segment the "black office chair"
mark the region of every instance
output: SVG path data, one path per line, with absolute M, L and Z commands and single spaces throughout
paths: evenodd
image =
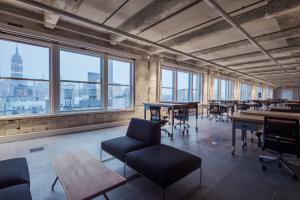
M 176 107 L 174 110 L 174 119 L 178 120 L 180 122 L 176 123 L 175 122 L 174 128 L 176 128 L 178 124 L 181 127 L 183 124 L 183 129 L 182 133 L 183 135 L 186 131 L 187 135 L 189 132 L 189 127 L 190 127 L 188 122 L 189 120 L 189 106 L 187 105 L 183 105 Z
M 160 123 L 161 127 L 164 127 L 168 122 L 168 120 L 169 116 L 162 116 L 161 113 L 161 107 L 157 106 L 150 106 L 150 112 L 151 114 L 150 121 L 154 121 Z M 165 132 L 169 136 L 170 136 L 170 132 L 166 129 L 165 128 L 161 128 L 161 131 Z
M 241 112 L 242 112 L 246 111 L 250 109 L 249 105 L 248 105 L 244 102 L 240 102 L 239 104 L 238 102 L 237 109 Z
M 299 104 L 291 107 L 291 112 L 296 113 L 300 113 L 300 105 Z
M 299 152 L 299 120 L 295 119 L 278 118 L 270 117 L 264 117 L 264 124 L 263 143 L 262 150 L 270 150 L 274 152 L 277 152 L 278 156 L 277 157 L 263 156 L 259 156 L 259 159 L 262 163 L 262 169 L 265 170 L 267 169 L 264 163 L 271 162 L 278 162 L 279 167 L 284 166 L 292 175 L 293 179 L 297 180 L 298 178 L 294 171 L 289 167 L 289 163 L 287 160 L 283 159 L 282 154 L 286 153 L 296 155 L 298 159 L 300 157 Z
M 221 119 L 222 117 L 223 119 L 223 111 L 221 109 L 219 104 L 217 103 L 210 103 L 209 108 L 209 120 L 211 120 L 215 118 L 216 121 Z

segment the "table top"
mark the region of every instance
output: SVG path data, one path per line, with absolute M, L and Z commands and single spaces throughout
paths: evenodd
M 287 111 L 287 112 L 291 111 L 291 107 L 272 107 L 270 108 L 271 112 L 272 110 L 277 111 L 275 110 L 282 111 Z
M 258 116 L 265 117 L 263 116 L 275 117 L 291 119 L 299 119 L 300 121 L 300 114 L 298 113 L 283 112 L 279 112 L 263 111 L 246 111 L 239 115 L 241 116 L 241 115 L 246 118 L 247 118 L 246 116 Z M 239 116 L 238 114 L 237 116 Z
M 263 124 L 264 122 L 264 116 L 256 115 L 240 114 L 236 114 L 232 116 L 229 116 L 229 118 L 235 120 L 240 121 L 253 122 Z
M 62 154 L 53 156 L 52 160 L 54 168 L 59 179 L 69 200 L 74 200 L 91 199 L 96 197 L 121 185 L 126 183 L 126 179 L 108 168 L 97 159 L 85 150 L 81 149 L 73 152 L 66 152 Z

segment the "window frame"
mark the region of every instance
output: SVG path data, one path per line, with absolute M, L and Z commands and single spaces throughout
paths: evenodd
M 240 101 L 248 101 L 252 99 L 252 95 L 253 85 L 251 83 L 245 82 L 241 82 L 240 85 L 240 97 Z M 242 85 L 249 85 L 250 87 L 249 86 L 250 90 L 249 91 L 250 94 L 249 97 L 250 95 L 249 99 L 242 99 L 241 97 L 242 97 L 241 93 L 242 95 Z
M 203 101 L 203 78 L 204 80 L 203 74 L 191 72 L 190 74 L 191 78 L 191 79 L 190 83 L 191 82 L 190 86 L 191 88 L 190 93 L 191 91 L 190 97 L 191 97 L 190 101 L 197 102 L 198 102 L 202 103 Z M 194 76 L 198 76 L 200 80 L 199 82 L 200 86 L 199 89 L 200 90 L 194 89 L 194 85 L 193 80 L 194 82 Z M 193 96 L 193 91 L 199 91 L 199 99 L 198 101 L 194 101 Z
M 0 80 L 10 80 L 23 81 L 44 82 L 48 82 L 48 95 L 49 99 L 48 106 L 48 111 L 44 113 L 24 114 L 12 114 L 4 115 L 4 116 L 13 118 L 16 117 L 33 116 L 37 116 L 53 114 L 54 106 L 53 108 L 52 101 L 52 96 L 53 98 L 52 89 L 52 78 L 53 80 L 52 73 L 52 66 L 53 68 L 52 62 L 54 53 L 53 50 L 53 44 L 51 43 L 43 42 L 25 38 L 16 36 L 8 35 L 4 35 L 0 34 L 0 40 L 4 40 L 9 42 L 22 43 L 26 45 L 34 46 L 38 47 L 47 48 L 49 51 L 48 59 L 49 63 L 48 73 L 49 75 L 47 80 L 45 79 L 25 78 L 18 78 L 14 77 L 2 76 L 0 74 Z
M 106 67 L 107 67 L 106 72 L 108 72 L 103 75 L 108 77 L 106 78 L 107 82 L 106 87 L 105 85 L 105 90 L 107 90 L 107 97 L 105 97 L 107 102 L 107 106 L 106 104 L 105 109 L 107 111 L 119 111 L 134 110 L 135 106 L 135 60 L 131 59 L 124 58 L 115 56 L 108 56 L 106 62 L 107 62 Z M 110 84 L 108 80 L 109 74 L 108 75 L 109 61 L 110 59 L 122 62 L 127 62 L 131 64 L 130 71 L 130 84 L 132 85 L 114 84 Z M 129 86 L 131 90 L 131 97 L 130 95 L 131 100 L 131 104 L 129 108 L 113 109 L 109 108 L 108 102 L 109 98 L 108 92 L 109 88 L 109 85 L 122 86 Z
M 182 101 L 178 101 L 178 72 L 187 73 L 188 75 L 189 84 L 188 85 L 188 93 L 189 97 L 188 98 L 188 102 L 199 102 L 193 100 L 193 75 L 196 75 L 200 77 L 199 88 L 199 90 L 194 89 L 197 91 L 200 91 L 200 97 L 199 101 L 200 103 L 203 102 L 203 89 L 204 77 L 204 73 L 200 73 L 198 72 L 181 69 L 176 68 L 163 65 L 160 70 L 160 80 L 159 91 L 160 89 L 159 96 L 159 101 L 162 102 L 180 102 Z M 173 72 L 173 78 L 172 80 L 173 86 L 172 88 L 168 87 L 163 87 L 162 84 L 162 70 L 168 70 Z M 172 89 L 172 100 L 165 100 L 161 99 L 162 95 L 162 90 L 163 88 L 168 89 Z
M 188 101 L 191 101 L 191 95 L 190 97 L 191 93 L 191 72 L 183 70 L 177 70 L 175 71 L 176 77 L 176 84 L 175 82 L 176 92 L 175 91 L 176 95 L 175 100 L 177 103 L 178 99 L 178 81 L 179 81 L 178 77 L 178 73 L 184 73 L 188 75 L 188 85 L 187 83 L 188 89 Z M 185 102 L 183 101 L 178 101 L 181 102 Z
M 58 78 L 58 83 L 56 88 L 55 88 L 58 93 L 58 99 L 56 111 L 58 113 L 76 113 L 80 112 L 97 111 L 103 111 L 105 110 L 104 105 L 104 90 L 103 92 L 104 86 L 104 75 L 105 59 L 103 54 L 88 50 L 86 50 L 75 48 L 71 48 L 60 45 L 58 46 L 57 47 L 57 67 L 56 71 Z M 60 57 L 60 51 L 70 52 L 72 53 L 79 54 L 101 58 L 100 75 L 101 74 L 100 78 L 100 82 L 84 81 L 83 81 L 61 80 L 60 75 L 61 68 Z M 96 84 L 100 85 L 101 91 L 100 98 L 101 96 L 101 103 L 100 107 L 94 107 L 81 109 L 69 110 L 60 110 L 61 86 L 61 82 L 78 83 L 92 84 Z
M 221 98 L 222 94 L 221 96 L 221 90 L 222 80 L 225 81 L 225 95 L 225 97 L 227 92 L 229 97 L 230 96 L 230 97 L 229 99 L 223 99 L 223 101 L 230 100 L 234 100 L 235 98 L 235 89 L 236 81 L 232 79 L 221 77 L 215 77 L 214 80 L 213 94 L 213 96 L 215 91 L 214 89 L 215 85 L 215 81 L 216 79 L 218 84 L 217 87 L 217 95 L 216 99 L 214 95 L 214 99 L 217 100 L 222 100 Z M 232 87 L 232 91 L 231 96 L 230 94 L 229 96 L 230 87 L 226 87 L 226 82 L 228 82 L 228 86 L 229 86 L 231 82 L 233 84 Z M 226 91 L 226 89 L 227 89 L 229 90 Z
M 177 91 L 176 93 L 177 89 L 176 85 L 177 79 L 177 75 L 176 70 L 169 67 L 162 67 L 160 71 L 160 94 L 159 92 L 160 96 L 159 97 L 160 101 L 168 102 L 176 101 L 177 95 Z M 162 70 L 167 70 L 172 71 L 172 86 L 171 88 L 169 87 L 163 87 L 162 84 Z M 172 90 L 172 99 L 171 101 L 169 100 L 165 100 L 161 99 L 162 94 L 162 90 L 163 88 L 166 89 L 170 89 Z

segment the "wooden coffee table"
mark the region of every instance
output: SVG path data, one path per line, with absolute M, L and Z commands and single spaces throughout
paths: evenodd
M 106 193 L 126 183 L 126 179 L 108 168 L 97 159 L 85 150 L 81 149 L 73 152 L 66 152 L 60 155 L 55 155 L 52 159 L 54 168 L 56 172 L 57 176 L 52 186 L 52 190 L 54 190 L 54 187 L 58 179 L 60 181 L 69 200 L 74 200 L 91 199 L 101 195 L 108 199 Z

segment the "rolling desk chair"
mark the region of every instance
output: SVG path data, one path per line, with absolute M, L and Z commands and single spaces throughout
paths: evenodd
M 291 112 L 296 113 L 300 113 L 300 105 L 295 105 L 297 106 L 292 106 L 291 108 Z
M 246 111 L 250 109 L 249 105 L 248 105 L 244 102 L 240 102 L 239 104 L 238 102 L 237 109 L 238 111 L 242 112 Z
M 179 122 L 180 123 L 175 123 L 174 129 L 175 127 L 176 129 L 176 125 L 179 125 L 181 127 L 182 124 L 184 129 L 182 132 L 183 135 L 186 131 L 187 135 L 189 132 L 189 127 L 190 127 L 188 122 L 189 120 L 189 106 L 187 105 L 181 105 L 180 107 L 176 108 L 175 107 L 174 114 L 174 119 L 178 120 Z
M 150 121 L 154 121 L 160 123 L 161 127 L 165 126 L 168 122 L 168 120 L 169 116 L 161 116 L 161 107 L 157 106 L 150 106 L 150 112 L 151 114 Z M 166 129 L 165 128 L 161 128 L 161 131 L 165 132 L 169 136 L 170 136 L 170 132 Z
M 295 155 L 299 158 L 300 157 L 299 150 L 299 120 L 295 119 L 278 118 L 270 117 L 264 117 L 264 124 L 263 143 L 262 150 L 270 150 L 273 152 L 277 152 L 277 157 L 263 156 L 259 156 L 259 159 L 262 163 L 262 169 L 265 170 L 267 169 L 264 163 L 271 162 L 278 162 L 279 167 L 283 166 L 285 168 L 289 171 L 293 178 L 293 179 L 297 180 L 298 178 L 294 171 L 289 167 L 289 162 L 281 156 L 285 153 Z
M 222 117 L 223 119 L 223 111 L 221 109 L 219 104 L 217 103 L 210 103 L 209 108 L 209 120 L 211 120 L 215 118 L 216 122 L 219 118 L 219 121 Z

